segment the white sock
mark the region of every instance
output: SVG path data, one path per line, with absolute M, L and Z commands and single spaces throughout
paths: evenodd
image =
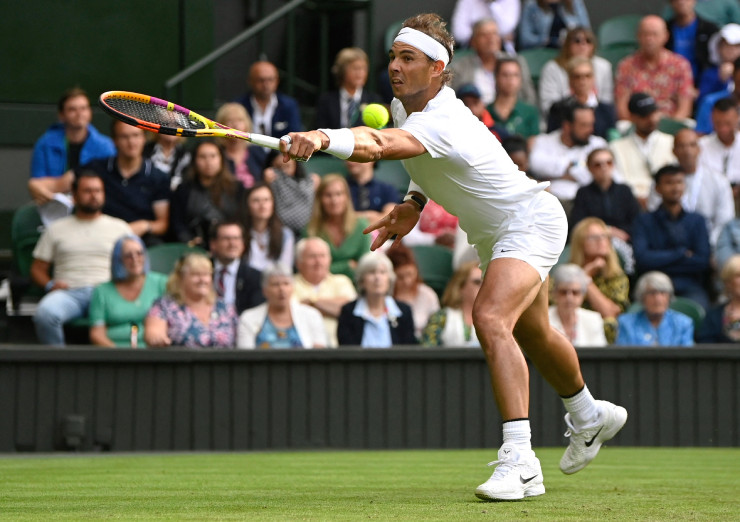
M 521 452 L 528 451 L 532 451 L 531 444 L 531 432 L 530 421 L 527 419 L 521 419 L 517 420 L 509 421 L 503 423 L 503 443 L 512 443 Z
M 566 398 L 562 398 L 565 408 L 570 415 L 572 423 L 577 430 L 590 427 L 596 424 L 599 418 L 600 412 L 598 405 L 585 384 L 584 384 L 584 388 L 573 396 Z

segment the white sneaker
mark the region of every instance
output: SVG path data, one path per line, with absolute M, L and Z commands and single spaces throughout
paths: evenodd
M 569 445 L 560 461 L 560 470 L 566 474 L 573 474 L 587 466 L 597 455 L 602 444 L 611 439 L 617 434 L 626 422 L 628 415 L 626 409 L 606 401 L 596 401 L 599 407 L 600 415 L 598 423 L 591 427 L 578 431 L 574 428 L 569 414 L 565 414 L 565 422 L 568 428 L 565 434 L 566 437 L 570 437 Z
M 489 466 L 496 465 L 496 469 L 489 480 L 482 484 L 476 489 L 475 493 L 478 498 L 489 501 L 496 500 L 517 500 L 526 497 L 541 495 L 545 493 L 545 489 L 540 462 L 535 456 L 533 452 L 521 453 L 512 443 L 504 443 L 498 451 L 498 460 L 491 462 Z

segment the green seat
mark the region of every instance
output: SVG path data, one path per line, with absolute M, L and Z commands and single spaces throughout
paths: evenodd
M 637 44 L 636 31 L 643 16 L 635 14 L 627 14 L 613 17 L 602 22 L 598 29 L 598 42 L 600 46 L 604 47 L 616 44 L 625 44 L 630 43 Z
M 448 248 L 436 245 L 418 245 L 412 247 L 421 278 L 430 287 L 441 297 L 447 284 L 451 277 L 453 272 L 452 263 L 452 251 Z
M 696 302 L 690 298 L 680 297 L 676 296 L 670 304 L 670 309 L 677 311 L 686 315 L 691 318 L 694 323 L 694 331 L 697 332 L 700 328 L 706 314 L 705 310 Z M 626 311 L 630 313 L 637 313 L 643 309 L 642 303 L 633 303 Z
M 613 71 L 615 72 L 620 61 L 626 57 L 634 53 L 637 49 L 637 44 L 633 43 L 621 43 L 617 44 L 613 44 L 606 46 L 601 46 L 598 51 L 597 55 L 607 60 L 611 63 Z
M 150 262 L 150 271 L 157 272 L 164 274 L 171 274 L 177 261 L 184 255 L 191 252 L 197 252 L 207 255 L 207 252 L 202 248 L 195 246 L 190 246 L 185 243 L 165 243 L 152 246 L 147 249 Z
M 322 177 L 328 174 L 338 174 L 344 176 L 348 174 L 344 160 L 342 160 L 334 156 L 324 153 L 313 154 L 304 167 L 308 173 L 315 173 Z
M 395 187 L 401 196 L 407 194 L 410 178 L 401 161 L 395 160 L 382 160 L 376 163 L 374 174 L 374 178 L 378 180 L 389 184 Z
M 535 48 L 521 51 L 519 54 L 525 59 L 530 70 L 533 83 L 537 87 L 543 66 L 549 61 L 556 58 L 559 52 L 557 49 L 545 48 Z
M 662 118 L 659 122 L 658 126 L 658 130 L 667 134 L 674 135 L 683 129 L 690 128 L 690 127 L 685 121 L 672 119 L 673 118 Z
M 11 224 L 11 241 L 14 264 L 14 268 L 20 276 L 29 276 L 33 250 L 43 230 L 43 225 L 37 207 L 34 203 L 27 203 L 16 210 L 13 216 Z
M 386 55 L 391 48 L 394 40 L 401 28 L 402 28 L 403 20 L 399 20 L 394 22 L 387 27 L 384 34 L 384 48 L 383 50 Z

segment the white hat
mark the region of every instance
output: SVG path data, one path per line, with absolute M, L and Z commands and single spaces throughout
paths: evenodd
M 724 26 L 716 33 L 712 35 L 708 43 L 709 57 L 710 62 L 718 66 L 720 61 L 719 52 L 719 45 L 720 39 L 724 39 L 728 44 L 735 45 L 740 44 L 740 25 L 733 23 L 731 23 Z

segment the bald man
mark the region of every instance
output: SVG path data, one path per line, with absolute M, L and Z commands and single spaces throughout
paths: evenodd
M 669 35 L 665 21 L 658 16 L 648 15 L 642 19 L 638 27 L 637 36 L 639 47 L 635 53 L 623 59 L 619 64 L 616 77 L 615 98 L 618 118 L 624 120 L 629 119 L 628 101 L 634 92 L 645 92 L 651 94 L 656 100 L 659 110 L 663 116 L 678 119 L 690 118 L 695 95 L 691 65 L 685 58 L 665 48 Z
M 303 130 L 298 102 L 293 98 L 277 91 L 279 84 L 279 74 L 277 68 L 271 63 L 267 61 L 256 61 L 250 68 L 247 82 L 250 89 L 249 93 L 236 100 L 245 106 L 253 122 L 253 132 L 276 137 L 278 138 L 290 132 L 297 132 Z

